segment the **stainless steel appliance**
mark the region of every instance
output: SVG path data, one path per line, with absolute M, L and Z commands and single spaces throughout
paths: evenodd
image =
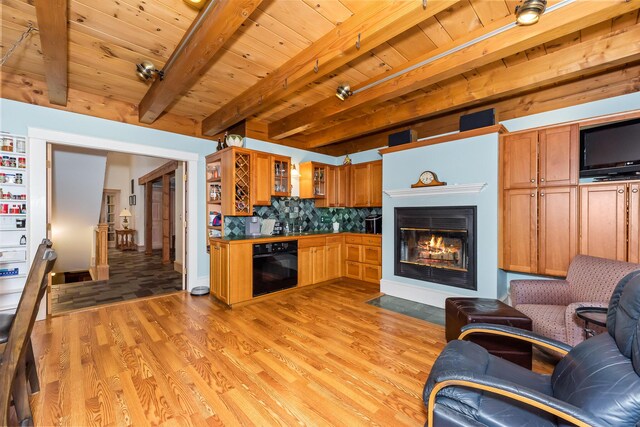
M 285 289 L 291 288 L 296 286 L 298 281 L 298 257 L 297 253 L 298 245 L 297 241 L 289 241 L 285 242 L 276 242 L 257 244 L 253 244 L 253 297 L 270 293 Z
M 374 214 L 366 217 L 365 220 L 365 232 L 373 234 L 382 234 L 382 214 Z
M 248 236 L 253 236 L 253 237 L 261 235 L 261 230 L 260 217 L 256 216 L 246 217 L 245 224 L 245 235 Z

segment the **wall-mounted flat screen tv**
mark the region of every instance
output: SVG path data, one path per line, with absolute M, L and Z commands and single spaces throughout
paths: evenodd
M 584 129 L 580 130 L 580 177 L 599 177 L 633 175 L 640 175 L 640 119 L 626 121 Z

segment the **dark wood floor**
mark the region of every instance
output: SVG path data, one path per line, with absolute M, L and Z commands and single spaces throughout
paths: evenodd
M 421 397 L 422 388 L 432 364 L 445 344 L 443 327 L 367 304 L 368 300 L 378 295 L 378 286 L 345 282 L 291 293 L 231 310 L 224 308 L 209 297 L 193 297 L 185 293 L 123 303 L 54 317 L 36 324 L 33 337 L 42 389 L 32 400 L 36 425 L 279 425 L 423 425 L 426 416 Z M 549 369 L 536 362 L 536 369 Z
M 142 252 L 134 251 L 122 251 L 115 249 L 109 249 L 110 279 L 105 281 L 92 281 L 55 285 L 51 287 L 51 299 L 52 313 L 56 314 L 79 309 L 155 295 L 159 295 L 178 291 L 182 289 L 182 275 L 174 270 L 173 263 L 162 264 L 161 250 L 155 250 L 152 255 L 146 255 Z

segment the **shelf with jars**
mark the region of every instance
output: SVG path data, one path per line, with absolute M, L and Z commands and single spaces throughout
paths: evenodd
M 0 132 L 0 305 L 2 301 L 2 295 L 20 292 L 23 288 L 29 267 L 28 244 L 28 195 L 27 174 L 29 165 L 28 160 L 26 137 L 12 134 L 7 132 Z

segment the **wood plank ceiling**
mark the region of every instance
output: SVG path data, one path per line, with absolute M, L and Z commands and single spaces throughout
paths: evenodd
M 183 89 L 172 82 L 171 90 L 182 89 L 157 121 L 144 119 L 148 125 L 198 135 L 213 135 L 246 118 L 248 128 L 261 129 L 263 139 L 334 154 L 384 145 L 387 132 L 408 127 L 419 128 L 419 136 L 457 129 L 457 117 L 464 111 L 497 106 L 503 120 L 525 96 L 546 93 L 548 105 L 558 109 L 558 97 L 577 103 L 639 90 L 638 85 L 619 85 L 621 71 L 629 78 L 636 78 L 640 56 L 639 0 L 578 1 L 546 14 L 532 27 L 517 27 L 356 94 L 343 103 L 333 96 L 339 83 L 349 83 L 354 90 L 513 22 L 515 0 L 428 0 L 425 10 L 421 0 L 382 1 L 378 0 L 242 0 L 250 5 L 237 30 L 229 30 L 221 22 L 211 21 L 208 28 L 220 28 L 216 40 L 224 42 L 202 69 L 181 64 L 179 73 L 191 74 Z M 134 113 L 151 87 L 135 75 L 135 64 L 149 60 L 162 69 L 199 13 L 181 0 L 68 0 L 68 83 L 70 106 L 59 107 L 49 103 L 44 82 L 48 72 L 43 55 L 42 31 L 33 34 L 17 49 L 2 68 L 2 97 L 77 111 L 99 98 L 125 107 L 85 109 L 85 113 L 126 121 L 109 113 L 120 108 Z M 3 55 L 30 23 L 43 29 L 48 23 L 38 22 L 34 0 L 1 0 Z M 216 0 L 215 8 L 228 12 L 236 0 Z M 188 49 L 210 49 L 195 42 Z M 357 33 L 361 35 L 361 48 L 356 48 Z M 593 90 L 596 78 L 601 90 Z

